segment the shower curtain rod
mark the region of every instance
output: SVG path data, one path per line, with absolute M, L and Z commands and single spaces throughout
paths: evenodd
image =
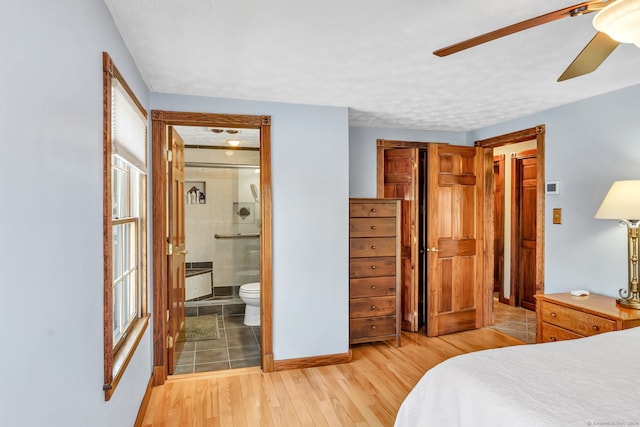
M 239 164 L 232 164 L 216 163 L 194 162 L 185 162 L 185 167 L 190 167 L 213 168 L 248 168 L 259 169 L 259 165 Z

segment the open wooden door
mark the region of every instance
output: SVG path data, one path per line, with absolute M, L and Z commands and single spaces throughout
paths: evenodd
M 505 303 L 504 292 L 504 231 L 505 205 L 504 201 L 505 187 L 505 155 L 499 155 L 493 157 L 493 174 L 494 192 L 493 190 L 494 204 L 494 260 L 493 292 L 498 292 L 499 301 Z
M 396 198 L 401 199 L 401 329 L 415 332 L 419 330 L 418 313 L 419 296 L 418 265 L 418 259 L 419 249 L 417 244 L 418 206 L 417 200 L 418 164 L 419 148 L 401 148 L 384 150 L 384 198 Z
M 428 163 L 427 243 L 428 247 L 427 318 L 427 336 L 434 336 L 477 328 L 483 326 L 483 231 L 483 156 L 481 148 L 455 146 L 440 144 L 433 144 L 429 146 Z
M 518 152 L 512 159 L 512 233 L 512 258 L 511 262 L 512 270 L 511 280 L 512 292 L 515 297 L 516 305 L 531 310 L 536 310 L 536 300 L 534 296 L 536 292 L 536 240 L 537 162 L 537 154 L 535 149 Z
M 185 333 L 185 256 L 187 252 L 185 249 L 184 214 L 185 209 L 184 188 L 184 142 L 180 136 L 173 127 L 169 126 L 168 133 L 170 140 L 171 156 L 167 171 L 168 176 L 167 197 L 167 206 L 169 217 L 167 241 L 169 245 L 167 260 L 168 269 L 167 288 L 167 307 L 168 335 L 167 352 L 168 374 L 173 374 L 175 363 L 184 345 Z

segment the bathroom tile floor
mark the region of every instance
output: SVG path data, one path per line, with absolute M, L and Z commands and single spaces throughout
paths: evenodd
M 494 323 L 493 328 L 522 341 L 528 344 L 536 343 L 536 315 L 535 311 L 528 310 L 521 307 L 515 307 L 498 302 L 494 297 Z
M 253 327 L 244 325 L 244 314 L 235 314 L 224 316 L 220 315 L 218 320 L 219 338 L 214 340 L 206 340 L 189 342 L 185 343 L 184 349 L 178 358 L 174 374 L 186 374 L 246 367 L 260 366 L 260 326 Z

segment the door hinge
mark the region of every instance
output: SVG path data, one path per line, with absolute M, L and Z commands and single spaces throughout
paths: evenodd
M 166 321 L 169 322 L 170 318 L 170 311 L 168 308 L 166 311 Z
M 167 339 L 167 348 L 173 348 L 173 338 L 172 336 L 168 336 Z
M 167 255 L 173 255 L 173 247 L 172 243 L 168 243 L 167 250 Z
M 169 150 L 167 152 L 167 162 L 172 162 L 172 156 L 173 158 L 172 152 L 173 151 Z

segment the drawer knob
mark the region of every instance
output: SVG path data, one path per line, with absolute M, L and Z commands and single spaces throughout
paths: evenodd
M 377 308 L 376 305 L 372 305 L 371 308 L 371 310 L 375 310 Z
M 551 317 L 555 317 L 553 318 L 557 317 L 557 314 L 555 312 L 552 312 L 550 313 Z
M 371 230 L 376 230 L 376 226 L 374 225 L 372 225 L 371 228 Z
M 371 328 L 373 330 L 377 329 L 376 325 L 372 325 Z
M 599 330 L 599 326 L 595 325 L 592 326 L 593 331 L 597 331 Z
M 376 268 L 375 264 L 374 266 L 373 264 L 371 267 L 372 270 L 375 270 Z
M 550 336 L 550 341 L 552 342 L 556 342 L 557 340 L 557 338 L 553 336 L 551 338 Z
M 377 212 L 376 211 L 376 209 L 375 208 L 371 208 L 370 212 L 373 213 Z
M 375 245 L 371 245 L 371 249 L 374 250 L 376 249 L 376 246 Z
M 375 285 L 371 285 L 371 289 L 374 290 L 376 289 L 376 286 Z

